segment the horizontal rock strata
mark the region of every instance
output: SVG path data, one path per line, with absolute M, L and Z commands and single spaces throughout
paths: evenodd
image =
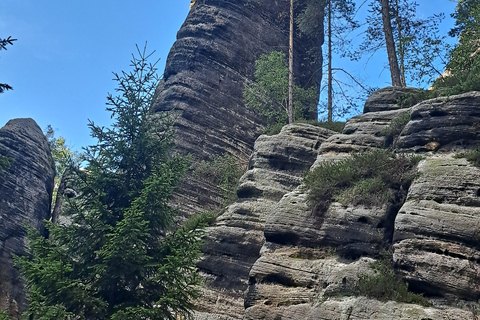
M 264 240 L 263 229 L 267 217 L 284 194 L 292 190 L 300 184 L 303 172 L 310 167 L 316 158 L 320 143 L 334 133 L 325 129 L 305 124 L 295 124 L 284 127 L 280 134 L 272 136 L 262 136 L 258 139 L 250 162 L 249 169 L 240 180 L 237 202 L 229 206 L 222 215 L 218 217 L 214 227 L 208 229 L 203 259 L 197 264 L 205 279 L 205 285 L 202 289 L 202 298 L 197 301 L 197 310 L 196 319 L 241 319 L 243 315 L 244 303 L 244 295 L 248 285 L 248 274 L 254 262 L 258 259 Z

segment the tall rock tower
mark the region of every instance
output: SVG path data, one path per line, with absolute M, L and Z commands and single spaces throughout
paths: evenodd
M 193 155 L 194 162 L 227 152 L 246 162 L 250 156 L 255 139 L 261 134 L 265 120 L 243 105 L 243 91 L 246 84 L 253 79 L 256 60 L 263 54 L 267 54 L 273 51 L 284 51 L 288 57 L 289 15 L 290 0 L 196 0 L 193 4 L 190 12 L 177 35 L 177 40 L 169 53 L 162 83 L 158 86 L 158 97 L 152 111 L 157 112 L 173 110 L 178 114 L 176 142 L 178 151 Z M 299 35 L 298 29 L 295 34 L 294 47 L 294 71 L 297 84 L 305 87 L 312 86 L 318 87 L 319 72 L 321 72 L 321 36 L 314 39 Z M 218 205 L 221 198 L 213 192 L 207 181 L 196 181 L 191 176 L 184 185 L 181 195 L 177 195 L 177 200 L 185 214 L 195 213 L 207 207 Z M 301 11 L 305 1 L 298 0 L 295 9 L 297 13 Z

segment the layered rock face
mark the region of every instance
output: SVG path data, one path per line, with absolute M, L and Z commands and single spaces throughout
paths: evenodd
M 288 52 L 288 35 L 289 1 L 229 0 L 202 0 L 195 2 L 186 20 L 177 35 L 177 40 L 169 53 L 162 83 L 158 86 L 158 98 L 153 108 L 153 112 L 163 112 L 174 109 L 178 116 L 176 142 L 179 152 L 191 154 L 195 160 L 206 160 L 213 155 L 219 155 L 227 152 L 247 161 L 252 151 L 255 139 L 260 135 L 265 120 L 243 105 L 243 92 L 245 84 L 252 80 L 256 61 L 261 55 L 276 51 Z M 317 86 L 319 74 L 314 72 L 321 67 L 320 40 L 296 36 L 294 41 L 295 69 L 295 76 L 298 83 L 303 86 Z M 188 214 L 194 213 L 208 206 L 216 206 L 220 204 L 219 197 L 202 181 L 197 181 L 189 178 L 175 201 L 181 205 L 181 210 Z M 304 1 L 298 1 L 296 5 L 299 12 L 302 8 Z
M 475 135 L 476 118 L 480 108 L 480 97 L 477 93 L 427 100 L 406 109 L 395 103 L 401 94 L 396 88 L 387 88 L 376 93 L 369 99 L 367 112 L 348 121 L 343 133 L 332 135 L 321 142 L 314 167 L 325 161 L 335 161 L 348 156 L 352 152 L 385 147 L 385 133 L 398 118 L 410 114 L 411 118 L 394 139 L 399 152 L 417 151 L 423 158 L 418 165 L 416 176 L 409 189 L 404 203 L 399 205 L 357 206 L 333 202 L 325 212 L 313 212 L 307 202 L 307 193 L 299 177 L 290 192 L 276 192 L 276 182 L 259 183 L 275 189 L 266 191 L 247 180 L 249 172 L 242 179 L 243 184 L 239 189 L 239 202 L 231 206 L 211 229 L 204 259 L 200 264 L 206 277 L 205 296 L 198 319 L 374 319 L 434 320 L 439 319 L 478 319 L 480 289 L 480 170 L 450 150 L 463 151 L 480 145 Z M 357 290 L 360 278 L 374 273 L 372 266 L 380 263 L 381 251 L 391 248 L 395 273 L 408 283 L 410 289 L 428 298 L 429 306 L 391 301 L 385 302 L 359 295 Z M 263 205 L 255 207 L 261 214 L 253 214 L 242 206 L 254 201 Z M 457 126 L 463 136 L 440 133 L 455 132 Z M 283 169 L 288 167 L 288 157 L 284 157 Z M 262 137 L 258 143 L 271 143 Z M 252 199 L 242 199 L 243 194 L 248 195 Z M 270 159 L 266 152 L 261 159 Z M 427 146 L 435 142 L 434 150 Z M 288 151 L 294 145 L 281 148 Z M 265 160 L 254 163 L 272 163 Z M 434 117 L 443 117 L 441 122 Z M 241 306 L 242 296 L 245 310 Z
M 227 208 L 223 214 L 217 218 L 216 225 L 208 229 L 206 244 L 204 248 L 204 256 L 198 265 L 205 279 L 205 286 L 202 293 L 202 298 L 197 301 L 197 308 L 196 319 L 242 319 L 244 307 L 244 293 L 248 286 L 248 275 L 253 263 L 260 257 L 260 250 L 264 242 L 263 230 L 267 216 L 271 210 L 284 194 L 292 190 L 300 184 L 302 175 L 315 161 L 320 143 L 334 133 L 328 130 L 305 124 L 293 124 L 285 127 L 278 135 L 270 136 L 263 135 L 256 141 L 254 151 L 250 160 L 249 169 L 240 180 L 240 184 L 237 191 L 238 200 Z
M 43 231 L 43 220 L 49 218 L 55 171 L 55 167 L 50 152 L 47 141 L 42 131 L 32 119 L 15 119 L 9 121 L 0 131 L 0 154 L 11 159 L 11 165 L 0 174 L 0 310 L 7 310 L 14 318 L 18 318 L 20 314 L 26 307 L 25 293 L 17 271 L 13 266 L 13 255 L 23 255 L 25 249 L 26 225 L 38 230 Z

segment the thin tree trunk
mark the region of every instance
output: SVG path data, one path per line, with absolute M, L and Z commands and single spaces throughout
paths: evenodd
M 293 31 L 294 33 L 293 26 L 293 0 L 290 0 L 290 23 L 289 46 L 289 68 L 288 91 L 288 122 L 293 124 L 294 120 L 293 97 Z
M 328 102 L 327 111 L 328 109 L 327 121 L 332 123 L 333 119 L 333 86 L 332 51 L 332 1 L 330 0 L 328 6 L 328 99 L 327 104 Z
M 402 23 L 400 15 L 400 10 L 398 2 L 398 0 L 395 0 L 395 17 L 397 26 L 398 38 L 398 50 L 399 64 L 401 85 L 404 87 L 406 86 L 405 69 L 405 45 L 402 32 Z
M 396 54 L 395 45 L 390 18 L 389 1 L 387 0 L 381 0 L 383 26 L 386 44 L 390 70 L 392 82 L 392 86 L 402 86 L 400 76 L 400 72 L 397 58 Z

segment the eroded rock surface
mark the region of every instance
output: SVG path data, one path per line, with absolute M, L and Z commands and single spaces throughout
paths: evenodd
M 158 87 L 158 98 L 153 108 L 153 112 L 162 112 L 174 109 L 178 116 L 176 142 L 178 151 L 191 154 L 196 161 L 207 160 L 213 155 L 232 154 L 242 160 L 247 161 L 251 154 L 255 141 L 261 133 L 266 120 L 243 105 L 243 92 L 245 84 L 253 80 L 255 61 L 263 54 L 268 54 L 273 51 L 282 51 L 287 53 L 289 28 L 289 1 L 227 0 L 204 0 L 195 2 L 186 20 L 177 35 L 177 40 L 169 53 L 162 83 Z M 322 64 L 320 48 L 323 41 L 322 37 L 314 39 L 304 36 L 295 36 L 294 44 L 295 64 L 295 77 L 301 86 L 318 88 L 321 72 L 317 72 Z M 181 192 L 177 193 L 175 202 L 181 204 L 180 209 L 187 215 L 200 211 L 207 207 L 214 207 L 221 204 L 221 197 L 204 181 L 197 181 L 189 176 Z M 296 5 L 298 11 L 302 10 L 305 0 L 300 0 Z M 311 114 L 312 119 L 316 118 L 316 114 Z
M 441 97 L 424 101 L 412 107 L 411 112 L 411 119 L 405 127 L 398 139 L 397 146 L 402 149 L 409 149 L 417 152 L 428 151 L 428 144 L 434 143 L 438 144 L 437 151 L 453 151 L 460 152 L 465 149 L 474 148 L 480 145 L 480 92 L 470 92 L 464 94 L 447 97 Z
M 0 310 L 7 310 L 15 318 L 19 318 L 19 313 L 26 309 L 26 300 L 22 282 L 20 281 L 18 272 L 13 266 L 13 255 L 23 255 L 25 249 L 26 225 L 38 230 L 43 230 L 43 219 L 49 219 L 55 169 L 54 165 L 46 139 L 42 131 L 32 119 L 15 119 L 9 121 L 0 131 L 0 154 L 11 159 L 11 165 L 0 176 Z
M 249 169 L 241 178 L 237 193 L 239 199 L 227 208 L 223 214 L 217 218 L 215 226 L 208 229 L 206 244 L 204 248 L 204 258 L 197 264 L 205 278 L 206 285 L 203 289 L 202 296 L 197 303 L 198 312 L 195 319 L 239 319 L 243 318 L 244 302 L 244 294 L 248 284 L 248 275 L 253 264 L 259 257 L 261 248 L 264 242 L 263 230 L 267 216 L 284 194 L 292 190 L 300 184 L 303 172 L 311 166 L 316 158 L 320 144 L 334 132 L 307 124 L 294 124 L 284 127 L 280 134 L 272 136 L 261 136 L 256 142 L 254 152 L 250 161 Z
M 395 147 L 406 146 L 405 141 L 414 141 L 408 148 L 422 153 L 425 159 L 420 162 L 417 175 L 408 192 L 407 199 L 403 206 L 364 207 L 332 203 L 326 211 L 314 212 L 308 204 L 306 190 L 301 186 L 283 196 L 267 215 L 264 230 L 266 241 L 249 273 L 249 284 L 245 299 L 245 319 L 417 319 L 478 319 L 480 291 L 480 254 L 479 250 L 480 220 L 480 170 L 454 154 L 434 153 L 433 150 L 446 151 L 455 145 L 457 151 L 464 151 L 476 145 L 476 117 L 480 102 L 476 102 L 477 92 L 446 99 L 440 98 L 423 102 L 406 109 L 392 103 L 398 99 L 398 92 L 388 89 L 370 98 L 367 112 L 348 121 L 343 132 L 330 137 L 322 144 L 314 166 L 326 161 L 335 161 L 348 156 L 351 152 L 387 147 L 385 132 L 393 122 L 411 112 L 412 118 L 397 128 L 399 137 L 395 136 Z M 411 290 L 424 294 L 431 303 L 429 307 L 392 301 L 384 302 L 358 295 L 356 288 L 360 278 L 373 272 L 372 265 L 378 264 L 381 252 L 390 246 L 393 250 L 396 274 L 409 283 Z M 467 143 L 458 143 L 460 135 L 454 133 L 456 126 Z M 433 142 L 439 143 L 432 148 L 424 146 Z M 439 122 L 431 117 L 443 117 L 444 122 Z M 390 97 L 384 95 L 389 92 L 395 93 Z M 383 106 L 379 100 L 387 101 Z
M 394 259 L 398 266 L 400 274 L 409 281 L 413 289 L 420 290 L 429 295 L 442 297 L 453 296 L 468 300 L 478 301 L 480 295 L 480 169 L 472 166 L 464 159 L 457 159 L 450 155 L 428 157 L 419 164 L 419 174 L 410 189 L 407 200 L 398 214 L 395 222 L 394 245 Z

